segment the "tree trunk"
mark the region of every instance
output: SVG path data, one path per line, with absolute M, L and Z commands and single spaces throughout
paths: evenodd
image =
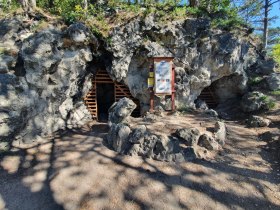
M 199 1 L 197 0 L 189 0 L 190 5 L 191 7 L 195 7 L 199 6 Z
M 265 49 L 267 48 L 267 44 L 268 30 L 268 20 L 269 4 L 269 0 L 265 0 L 264 11 L 264 17 L 263 24 L 264 22 L 263 29 L 263 45 Z

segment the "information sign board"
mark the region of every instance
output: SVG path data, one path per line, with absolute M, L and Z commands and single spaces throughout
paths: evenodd
M 162 94 L 171 95 L 172 93 L 172 62 L 170 61 L 163 60 L 159 61 L 155 61 L 154 64 L 155 80 L 155 84 L 154 88 L 155 94 Z

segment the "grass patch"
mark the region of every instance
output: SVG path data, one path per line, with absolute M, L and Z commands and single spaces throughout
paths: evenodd
M 5 53 L 5 48 L 4 47 L 0 47 L 0 55 L 6 54 Z
M 280 90 L 274 90 L 276 91 L 271 91 L 270 93 L 271 95 L 280 96 Z
M 4 47 L 0 47 L 0 55 L 3 55 L 16 56 L 18 52 L 14 49 L 12 49 Z
M 186 113 L 190 113 L 194 111 L 195 110 L 191 107 L 187 106 L 179 106 L 176 111 L 180 112 L 184 114 Z
M 276 105 L 275 101 L 274 101 L 270 98 L 267 96 L 262 96 L 260 99 L 264 102 L 266 107 L 267 107 L 268 110 L 270 110 L 276 107 Z
M 147 1 L 136 4 L 136 2 L 132 3 L 128 3 L 124 1 L 116 0 L 108 0 L 105 5 L 89 3 L 87 8 L 83 7 L 82 1 L 66 0 L 59 1 L 54 1 L 51 9 L 48 1 L 38 1 L 37 4 L 38 8 L 36 10 L 44 11 L 40 13 L 46 14 L 47 19 L 51 16 L 61 17 L 68 25 L 78 21 L 86 24 L 96 34 L 106 39 L 106 38 L 110 37 L 110 32 L 116 27 L 127 23 L 134 18 L 144 18 L 149 15 L 153 15 L 156 22 L 166 24 L 174 20 L 181 20 L 189 17 L 193 18 L 197 18 L 201 17 L 210 19 L 214 27 L 219 27 L 232 29 L 236 26 L 242 25 L 241 20 L 238 18 L 236 9 L 232 8 L 229 3 L 223 2 L 216 5 L 209 10 L 207 5 L 204 3 L 199 7 L 191 7 L 183 5 L 177 1 Z M 4 12 L 11 13 L 19 8 L 20 8 L 18 1 L 12 0 L 11 8 L 6 8 Z M 48 26 L 45 22 L 41 22 L 38 26 L 35 26 L 34 31 L 44 29 Z

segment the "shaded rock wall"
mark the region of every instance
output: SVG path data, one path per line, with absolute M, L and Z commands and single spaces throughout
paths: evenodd
M 90 73 L 87 69 L 87 65 L 92 59 L 92 52 L 91 47 L 96 41 L 83 25 L 76 24 L 69 27 L 66 31 L 50 28 L 31 35 L 22 41 L 18 48 L 17 64 L 9 68 L 8 72 L 0 75 L 1 86 L 0 93 L 0 136 L 1 140 L 8 139 L 17 135 L 23 138 L 24 141 L 30 141 L 39 136 L 46 136 L 60 129 L 79 127 L 92 119 L 83 102 L 83 98 L 90 88 Z M 14 36 L 22 31 L 12 32 L 9 30 L 14 28 L 6 27 L 6 33 L 2 32 L 1 36 L 7 36 L 7 34 L 14 33 Z M 15 41 L 11 35 L 9 42 Z M 1 45 L 7 47 L 3 42 Z

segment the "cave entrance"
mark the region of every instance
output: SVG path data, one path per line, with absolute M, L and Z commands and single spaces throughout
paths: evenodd
M 204 88 L 201 93 L 198 97 L 197 99 L 199 99 L 205 102 L 209 108 L 214 109 L 218 106 L 219 102 L 218 103 L 218 99 L 216 95 L 215 90 L 213 86 L 213 84 L 208 87 Z
M 127 86 L 121 83 L 115 82 L 111 79 L 107 71 L 103 70 L 99 70 L 96 74 L 92 80 L 92 89 L 89 91 L 84 100 L 87 107 L 92 116 L 93 119 L 100 121 L 108 121 L 108 111 L 113 103 L 118 101 L 122 98 L 125 97 L 129 98 L 135 102 L 138 107 L 133 111 L 132 116 L 135 117 L 140 117 L 140 105 L 139 101 L 132 96 Z
M 247 80 L 246 76 L 237 74 L 231 74 L 233 75 L 225 76 L 213 82 L 210 86 L 203 89 L 198 99 L 205 101 L 209 108 L 214 109 L 220 104 L 222 104 L 229 100 L 234 99 L 240 99 L 240 98 L 246 91 L 247 85 Z
M 114 84 L 112 83 L 99 83 L 96 85 L 97 101 L 97 105 L 98 109 L 97 116 L 99 121 L 107 121 L 108 119 L 108 111 L 115 101 L 115 95 Z

